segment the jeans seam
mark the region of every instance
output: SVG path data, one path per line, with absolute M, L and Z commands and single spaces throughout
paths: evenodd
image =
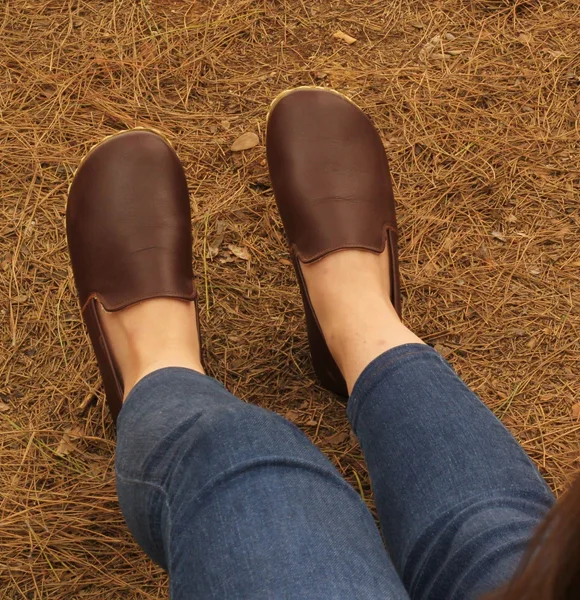
M 169 530 L 169 537 L 171 537 L 172 523 L 172 518 L 171 507 L 168 501 L 168 495 L 163 486 L 152 482 L 127 477 L 117 471 L 117 477 L 122 480 L 126 484 L 135 484 L 153 488 L 162 494 L 163 500 L 168 512 Z M 171 549 L 169 544 L 167 551 L 167 571 L 170 576 L 171 564 Z M 161 550 L 163 554 L 163 546 Z M 162 542 L 163 545 L 164 540 Z

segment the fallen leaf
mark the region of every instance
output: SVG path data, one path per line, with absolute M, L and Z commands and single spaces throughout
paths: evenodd
M 21 294 L 11 298 L 12 302 L 18 303 L 22 303 L 26 301 L 28 297 L 24 294 Z
M 207 256 L 210 260 L 219 254 L 220 247 L 223 242 L 224 238 L 224 234 L 219 234 L 209 242 Z
M 233 143 L 231 147 L 231 152 L 238 152 L 250 149 L 258 145 L 259 141 L 258 137 L 255 133 L 251 132 L 246 132 L 237 138 Z
M 422 60 L 426 60 L 433 52 L 436 46 L 433 43 L 429 42 L 419 51 L 419 58 Z
M 63 457 L 68 455 L 75 450 L 77 447 L 72 438 L 73 438 L 69 432 L 65 432 L 62 437 L 55 452 L 57 456 Z
M 435 344 L 434 348 L 443 358 L 447 358 L 453 351 L 452 349 L 442 344 L 437 343 L 439 344 Z
M 247 248 L 230 244 L 226 247 L 238 258 L 248 261 L 250 260 L 251 256 Z
M 292 266 L 292 262 L 290 260 L 286 259 L 280 259 L 279 262 L 284 265 L 291 266 Z
M 511 214 L 506 217 L 506 221 L 509 223 L 513 223 L 512 224 L 517 222 L 517 217 L 513 214 Z
M 419 20 L 413 20 L 408 23 L 413 27 L 417 29 L 422 29 L 426 26 Z
M 532 40 L 532 35 L 528 33 L 521 33 L 518 37 L 517 39 L 523 44 L 527 44 L 531 42 Z
M 492 231 L 491 234 L 492 237 L 502 242 L 506 242 L 507 240 L 506 238 L 501 232 L 497 231 Z
M 229 130 L 230 128 L 230 122 L 226 120 L 222 120 L 220 123 L 220 124 L 224 130 Z
M 442 60 L 446 58 L 446 55 L 441 53 L 433 53 L 429 56 L 432 58 L 438 60 Z
M 0 401 L 0 412 L 7 412 L 9 409 L 10 411 L 10 405 L 9 405 L 6 403 Z
M 457 56 L 463 53 L 465 51 L 463 50 L 448 50 L 446 53 L 452 56 Z
M 539 168 L 536 168 L 530 169 L 530 172 L 543 179 L 550 179 L 552 175 L 552 170 L 538 167 Z M 522 111 L 525 108 L 531 108 L 529 107 L 522 107 Z M 534 112 L 532 108 L 530 112 Z
M 571 413 L 573 418 L 580 419 L 580 402 L 579 402 L 575 404 L 574 404 L 571 409 Z
M 79 427 L 71 427 L 73 428 L 68 428 L 64 431 L 70 436 L 71 439 L 78 439 L 84 437 L 84 433 L 82 429 Z
M 318 421 L 317 421 L 310 419 L 304 423 L 304 425 L 312 427 L 314 427 L 318 425 Z
M 97 463 L 93 463 L 89 465 L 89 472 L 92 477 L 102 476 L 103 472 L 103 467 Z
M 444 36 L 447 41 L 453 41 L 456 39 L 455 35 L 449 32 L 444 35 Z
M 13 258 L 11 254 L 6 254 L 2 259 L 0 263 L 0 267 L 5 271 L 9 269 L 12 263 Z
M 539 275 L 541 271 L 540 270 L 540 269 L 536 267 L 532 267 L 528 270 L 530 274 L 535 275 Z
M 288 420 L 295 423 L 296 422 L 301 418 L 301 413 L 295 410 L 289 410 L 285 413 L 284 417 Z
M 344 32 L 340 30 L 333 34 L 333 38 L 343 41 L 349 45 L 350 45 L 354 44 L 357 40 L 353 37 L 349 35 Z
M 324 439 L 323 442 L 324 442 L 330 445 L 339 445 L 345 442 L 350 436 L 349 432 L 343 432 L 338 432 Z
M 514 418 L 508 415 L 509 416 L 506 416 L 502 417 L 502 421 L 505 426 L 509 428 L 517 425 L 517 423 Z

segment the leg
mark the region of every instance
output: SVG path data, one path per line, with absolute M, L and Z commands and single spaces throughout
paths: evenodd
M 303 292 L 313 364 L 323 384 L 338 393 L 352 392 L 348 413 L 367 457 L 381 521 L 393 559 L 414 599 L 469 599 L 504 582 L 511 575 L 531 531 L 551 503 L 552 495 L 518 444 L 440 358 L 400 322 L 395 308 L 399 306 L 398 267 L 396 252 L 397 231 L 395 208 L 388 163 L 380 137 L 366 116 L 349 100 L 329 90 L 310 88 L 284 93 L 273 103 L 268 120 L 267 154 L 274 191 Z
M 477 598 L 507 582 L 513 574 L 535 529 L 553 503 L 553 496 L 535 467 L 515 439 L 434 350 L 424 345 L 411 344 L 400 346 L 381 355 L 367 367 L 356 384 L 349 403 L 349 417 L 367 458 L 383 531 L 394 561 L 412 598 L 437 598 L 455 599 Z
M 405 598 L 406 593 L 389 560 L 371 516 L 358 496 L 298 430 L 279 417 L 236 400 L 216 382 L 204 375 L 200 359 L 191 256 L 190 210 L 185 174 L 170 144 L 154 132 L 140 130 L 117 134 L 95 147 L 83 161 L 72 182 L 67 209 L 67 234 L 80 305 L 103 377 L 108 404 L 115 419 L 119 411 L 117 466 L 119 498 L 132 532 L 146 551 L 169 571 L 173 598 Z
M 130 529 L 142 548 L 169 572 L 172 598 L 287 599 L 403 599 L 408 597 L 388 557 L 372 517 L 358 495 L 298 429 L 281 417 L 236 399 L 216 381 L 202 374 L 193 344 L 196 316 L 182 314 L 187 304 L 173 300 L 149 301 L 117 313 L 103 315 L 107 333 L 127 382 L 138 382 L 129 393 L 118 420 L 117 477 L 119 500 Z M 151 365 L 166 366 L 171 361 L 183 367 L 154 369 Z M 166 325 L 180 320 L 177 329 Z M 164 328 L 156 328 L 158 322 L 166 323 Z
M 380 256 L 355 250 L 339 252 L 303 268 L 312 300 L 330 348 L 352 392 L 348 408 L 349 417 L 367 459 L 383 532 L 392 558 L 412 599 L 474 599 L 506 582 L 514 572 L 533 531 L 553 502 L 552 494 L 519 444 L 436 352 L 424 344 L 401 323 L 391 305 L 386 253 Z

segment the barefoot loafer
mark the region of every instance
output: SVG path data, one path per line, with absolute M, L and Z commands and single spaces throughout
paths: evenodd
M 117 311 L 148 299 L 166 297 L 195 301 L 197 297 L 192 270 L 192 238 L 189 197 L 185 175 L 176 153 L 164 138 L 151 130 L 134 130 L 109 137 L 92 149 L 82 162 L 75 175 L 69 191 L 66 219 L 68 244 L 75 281 L 82 312 L 97 359 L 111 413 L 115 421 L 122 405 L 123 383 L 101 323 L 99 304 L 108 311 Z
M 388 246 L 390 261 L 391 300 L 399 315 L 401 310 L 397 246 L 397 229 L 394 200 L 388 162 L 380 137 L 368 117 L 351 101 L 337 92 L 321 88 L 299 88 L 284 93 L 275 100 L 268 115 L 267 134 L 267 158 L 275 196 L 286 233 L 304 304 L 309 341 L 314 369 L 324 387 L 342 396 L 348 396 L 346 383 L 328 348 L 310 301 L 300 264 L 314 262 L 336 251 L 356 248 L 379 254 Z

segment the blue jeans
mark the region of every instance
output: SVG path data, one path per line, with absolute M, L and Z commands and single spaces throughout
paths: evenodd
M 532 533 L 554 501 L 549 488 L 515 439 L 431 347 L 410 343 L 388 351 L 372 362 L 359 378 L 348 404 L 348 415 L 368 463 L 384 540 L 364 502 L 333 466 L 299 429 L 278 415 L 234 398 L 217 380 L 186 369 L 170 368 L 154 372 L 139 382 L 126 401 L 119 418 L 116 466 L 119 501 L 131 532 L 147 554 L 169 572 L 172 599 L 278 600 L 291 599 L 319 600 L 416 599 L 448 600 L 476 598 L 506 582 L 513 573 Z

